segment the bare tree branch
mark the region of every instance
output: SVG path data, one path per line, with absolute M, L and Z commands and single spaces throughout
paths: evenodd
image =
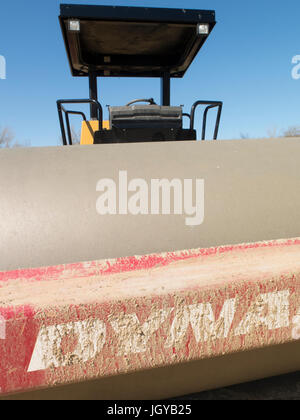
M 15 136 L 13 132 L 8 127 L 4 127 L 1 131 L 0 129 L 0 148 L 9 148 L 20 147 L 24 146 L 15 140 Z
M 267 134 L 269 138 L 275 138 L 279 137 L 278 127 L 274 126 L 272 127 L 267 130 Z
M 300 126 L 292 126 L 294 127 L 289 127 L 285 132 L 284 130 L 283 136 L 286 137 L 300 137 Z
M 80 144 L 81 134 L 81 130 L 76 130 L 72 124 L 71 129 L 71 133 L 72 143 L 73 145 Z M 62 143 L 62 136 L 59 136 L 59 143 L 57 144 L 61 145 Z
M 75 131 L 77 130 L 72 126 L 71 128 L 72 142 L 74 144 L 80 144 L 81 133 L 79 129 L 79 131 Z

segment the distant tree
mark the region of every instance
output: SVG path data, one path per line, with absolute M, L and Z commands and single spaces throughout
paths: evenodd
M 75 126 L 71 126 L 71 131 L 72 143 L 73 145 L 80 144 L 81 134 L 81 130 L 77 130 L 73 127 Z M 62 143 L 62 136 L 60 136 L 59 139 L 59 145 L 63 144 Z M 66 134 L 67 136 L 67 133 Z
M 245 133 L 240 133 L 240 138 L 243 139 L 249 139 L 249 135 Z
M 292 127 L 291 127 L 284 131 L 283 136 L 286 137 L 300 137 L 300 126 L 294 126 Z
M 72 125 L 71 129 L 72 141 L 73 144 L 80 144 L 81 136 L 81 131 L 79 130 L 77 131 Z
M 7 127 L 2 128 L 4 129 L 0 129 L 0 148 L 6 148 L 23 147 L 28 145 L 22 144 L 20 143 L 15 140 L 15 136 L 11 129 Z
M 8 127 L 3 127 L 5 128 L 0 129 L 0 149 L 10 149 L 14 147 L 27 147 L 31 144 L 28 141 L 24 143 L 19 143 L 15 138 L 15 136 L 12 130 Z
M 8 148 L 13 147 L 14 141 L 14 136 L 10 129 L 7 126 L 0 131 L 0 148 Z
M 269 138 L 274 138 L 279 137 L 278 128 L 275 126 L 267 130 L 267 134 Z

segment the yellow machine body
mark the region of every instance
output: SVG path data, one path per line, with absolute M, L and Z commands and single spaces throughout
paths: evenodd
M 89 121 L 84 121 L 82 122 L 81 133 L 81 139 L 80 144 L 83 145 L 90 145 L 94 144 L 94 133 L 99 130 L 99 121 L 97 120 L 91 120 Z M 103 121 L 103 129 L 110 129 L 110 125 L 109 121 Z

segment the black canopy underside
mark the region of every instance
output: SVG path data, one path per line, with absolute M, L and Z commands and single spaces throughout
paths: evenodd
M 73 76 L 87 76 L 92 72 L 98 76 L 107 77 L 120 77 L 124 76 L 145 77 L 161 77 L 167 73 L 172 77 L 182 77 L 205 42 L 209 34 L 200 34 L 198 30 L 198 24 L 208 24 L 210 33 L 216 24 L 214 11 L 170 9 L 130 7 L 95 6 L 61 5 L 60 21 L 71 70 Z M 69 20 L 80 20 L 80 31 L 69 31 Z

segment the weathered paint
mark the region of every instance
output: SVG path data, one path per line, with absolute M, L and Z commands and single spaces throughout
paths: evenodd
M 0 339 L 5 340 L 6 338 L 6 321 L 4 317 L 0 316 Z
M 86 380 L 218 356 L 278 344 L 288 343 L 300 339 L 300 260 L 300 239 L 294 239 L 226 247 L 196 250 L 46 268 L 0 273 L 0 380 L 1 394 L 10 393 Z M 201 270 L 208 259 L 220 277 L 224 268 L 233 255 L 239 270 L 225 273 L 223 282 L 208 273 L 203 281 Z M 113 288 L 116 277 L 121 284 L 110 297 L 101 300 L 95 291 L 95 297 L 85 297 L 96 285 L 106 291 L 105 280 L 110 279 Z M 144 293 L 136 290 L 137 281 L 143 282 L 146 273 L 162 279 L 163 288 L 145 289 Z M 20 289 L 31 286 L 43 296 L 43 302 L 32 303 L 32 297 L 28 297 L 28 302 L 16 297 Z M 63 283 L 70 285 L 65 303 L 54 300 L 50 288 L 54 281 L 60 288 Z M 187 279 L 174 286 L 174 271 L 189 267 L 180 263 L 185 261 L 195 265 L 196 270 L 187 274 Z M 269 264 L 274 255 L 282 260 L 279 268 Z M 87 283 L 80 291 L 82 302 L 76 296 L 79 285 Z

